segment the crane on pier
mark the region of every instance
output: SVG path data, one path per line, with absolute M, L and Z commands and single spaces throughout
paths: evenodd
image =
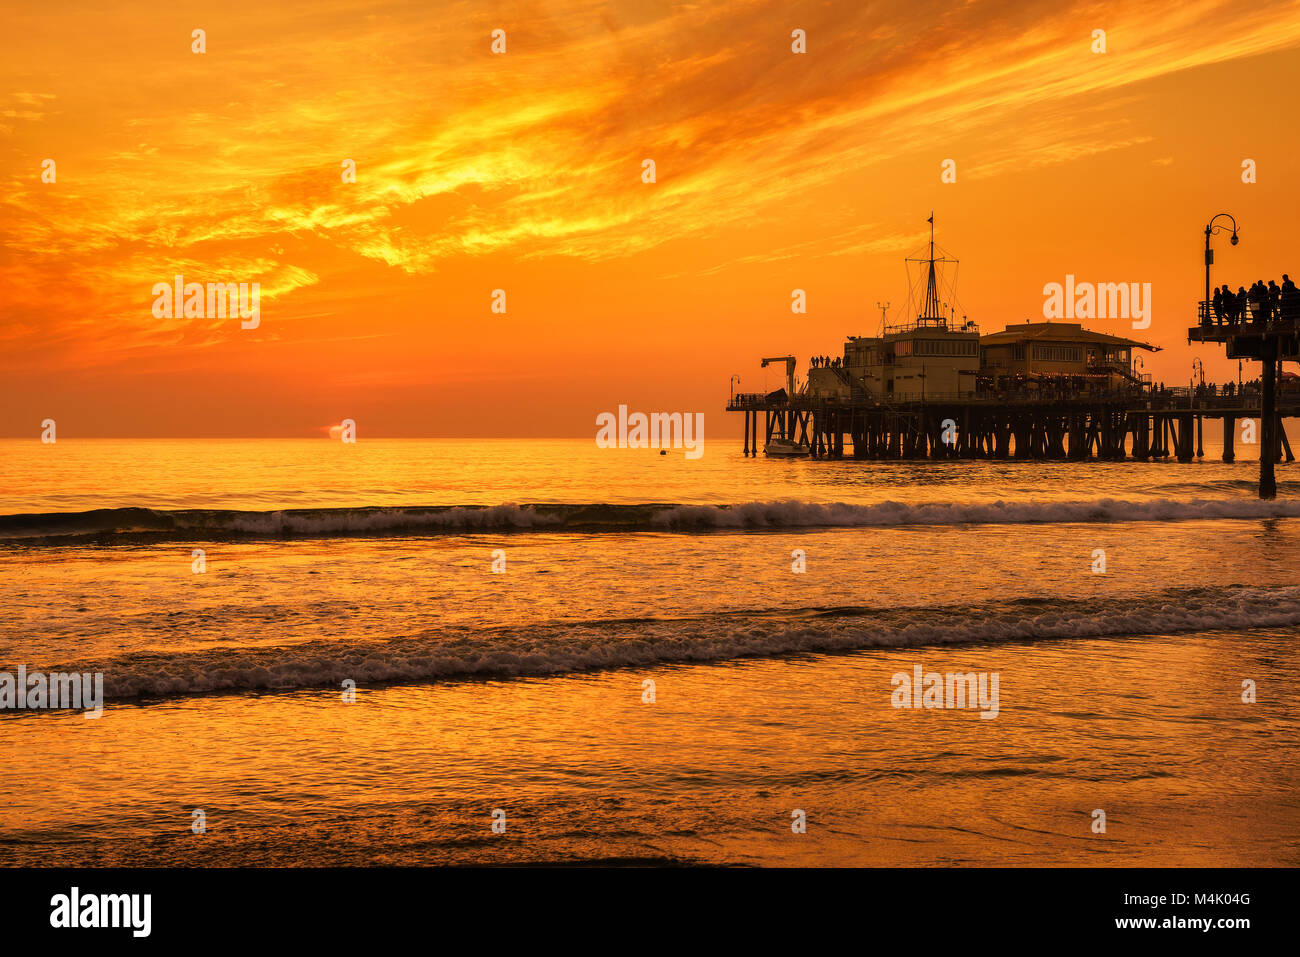
M 787 390 L 787 396 L 792 399 L 795 393 L 794 386 L 794 375 L 796 360 L 794 356 L 790 355 L 764 358 L 761 361 L 761 368 L 767 368 L 771 363 L 786 362 Z

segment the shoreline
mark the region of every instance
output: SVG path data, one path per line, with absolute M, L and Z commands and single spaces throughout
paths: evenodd
M 1112 642 L 1084 638 L 1037 644 L 910 648 L 642 668 L 578 675 L 359 689 L 356 705 L 317 692 L 207 697 L 104 713 L 91 744 L 77 736 L 43 736 L 43 767 L 60 768 L 57 796 L 21 789 L 38 768 L 13 765 L 0 824 L 6 864 L 223 866 L 583 864 L 599 857 L 729 866 L 1292 865 L 1299 862 L 1294 770 L 1286 759 L 1300 733 L 1286 703 L 1267 694 L 1295 680 L 1297 667 L 1286 659 L 1300 629 L 1253 634 L 1225 632 Z M 913 663 L 937 670 L 998 671 L 1002 676 L 1002 712 L 991 722 L 970 711 L 893 709 L 888 676 Z M 1242 722 L 1236 676 L 1245 667 L 1263 689 L 1253 717 Z M 1110 807 L 1108 835 L 1091 834 L 1089 813 Z M 499 806 L 508 814 L 507 834 L 493 835 L 491 811 Z M 206 808 L 207 833 L 190 833 L 191 809 Z M 793 809 L 807 812 L 807 834 L 790 832 Z M 25 745 L 23 721 L 14 735 L 17 754 L 37 754 Z M 643 702 L 645 680 L 655 681 L 656 701 Z M 377 845 L 386 850 L 368 861 L 358 856 Z

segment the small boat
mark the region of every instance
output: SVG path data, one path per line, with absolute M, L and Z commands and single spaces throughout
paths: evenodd
M 810 453 L 810 449 L 807 443 L 780 438 L 772 438 L 765 447 L 765 455 L 779 457 L 807 457 Z

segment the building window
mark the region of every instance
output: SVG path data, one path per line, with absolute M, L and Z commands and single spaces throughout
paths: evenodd
M 917 340 L 915 344 L 915 354 L 926 356 L 966 356 L 973 357 L 978 355 L 978 341 L 973 338 L 963 339 Z
M 979 344 L 977 338 L 971 338 L 929 339 L 907 339 L 899 340 L 894 343 L 894 355 L 898 357 L 914 356 L 937 357 L 979 357 Z
M 1046 361 L 1080 363 L 1083 359 L 1082 347 L 1078 345 L 1047 345 L 1035 344 L 1032 357 L 1036 360 Z

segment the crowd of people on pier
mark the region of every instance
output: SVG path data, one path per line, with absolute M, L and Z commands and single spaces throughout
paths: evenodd
M 1248 289 L 1241 287 L 1234 293 L 1227 284 L 1215 291 L 1212 299 L 1213 325 L 1238 325 L 1246 322 L 1261 323 L 1280 320 L 1291 322 L 1300 321 L 1300 291 L 1286 273 L 1280 286 L 1272 280 L 1266 282 L 1259 280 Z M 1207 313 L 1202 320 L 1204 325 L 1211 326 L 1211 316 Z
M 811 360 L 811 366 L 814 368 L 839 368 L 843 362 L 840 357 L 833 358 L 826 356 L 814 356 Z
M 1233 381 L 1229 381 L 1221 386 L 1213 382 L 1208 384 L 1202 383 L 1195 386 L 1193 394 L 1198 398 L 1207 397 L 1232 397 L 1237 395 L 1248 396 L 1258 395 L 1261 391 L 1261 381 L 1257 378 L 1249 382 L 1245 382 L 1239 385 Z M 1157 394 L 1153 389 L 1153 394 Z
M 1028 381 L 1002 378 L 997 384 L 986 381 L 980 383 L 980 393 L 1006 399 L 1031 397 L 1040 400 L 1071 399 L 1088 394 L 1132 395 L 1141 393 L 1152 399 L 1164 401 L 1184 401 L 1189 394 L 1197 398 L 1215 398 L 1256 397 L 1262 392 L 1261 380 L 1257 378 L 1239 383 L 1232 381 L 1221 384 L 1213 382 L 1171 387 L 1163 382 L 1151 382 L 1143 389 L 1137 386 L 1122 386 L 1118 389 L 1100 389 L 1095 382 L 1085 377 L 1058 375 Z M 1279 379 L 1278 391 L 1300 391 L 1300 379 Z
M 1262 392 L 1262 381 L 1258 378 L 1240 383 L 1231 380 L 1221 385 L 1214 382 L 1197 384 L 1192 387 L 1192 393 L 1196 398 L 1212 397 L 1257 396 Z M 1184 387 L 1176 389 L 1168 387 L 1164 382 L 1152 384 L 1148 394 L 1154 398 L 1167 398 L 1171 396 L 1186 395 L 1188 390 Z M 1279 388 L 1284 390 L 1285 386 L 1279 383 Z

